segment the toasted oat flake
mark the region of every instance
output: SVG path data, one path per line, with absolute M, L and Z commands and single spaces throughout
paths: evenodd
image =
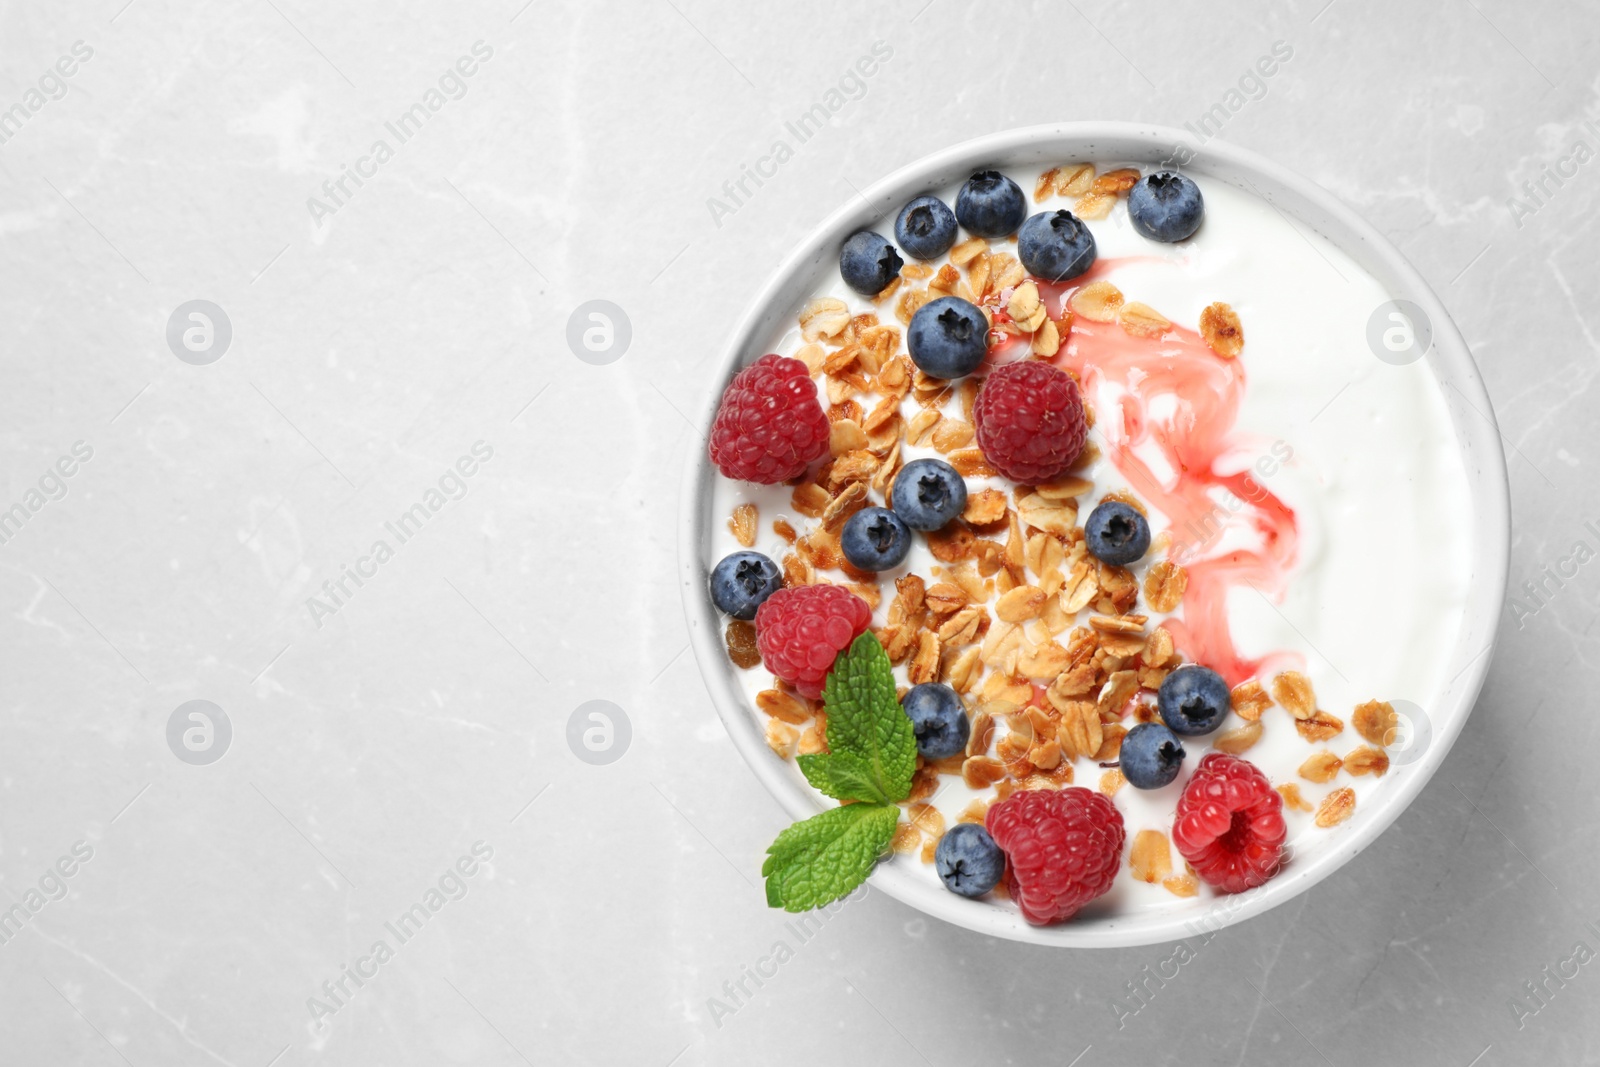
M 1099 780 L 1098 789 L 1103 795 L 1112 796 L 1125 784 L 1126 780 L 1123 773 L 1120 769 L 1114 768 L 1104 772 Z
M 975 259 L 978 255 L 987 253 L 988 247 L 986 240 L 980 237 L 973 237 L 952 247 L 949 254 L 950 262 L 958 267 L 965 267 Z
M 734 508 L 728 525 L 737 542 L 746 549 L 755 545 L 758 523 L 758 514 L 756 506 L 750 503 L 742 503 Z
M 1048 499 L 1036 492 L 1028 493 L 1019 493 L 1016 502 L 1016 511 L 1020 522 L 1044 532 L 1066 536 L 1070 535 L 1076 525 L 1078 508 L 1075 500 L 1069 497 L 1061 499 Z
M 1019 586 L 999 598 L 995 606 L 995 615 L 1003 621 L 1016 623 L 1038 617 L 1044 608 L 1045 594 L 1041 589 L 1033 586 Z
M 1159 626 L 1148 635 L 1142 656 L 1147 668 L 1158 668 L 1166 666 L 1174 659 L 1176 654 L 1174 642 L 1170 632 L 1163 626 Z M 1149 688 L 1159 688 L 1159 683 L 1155 686 L 1145 686 Z
M 849 517 L 869 504 L 867 486 L 861 482 L 857 481 L 849 484 L 825 507 L 821 516 L 823 530 L 833 531 L 839 529 Z
M 830 450 L 835 457 L 855 450 L 865 449 L 868 442 L 866 432 L 853 420 L 840 420 L 832 423 L 830 429 Z
M 1031 332 L 1038 329 L 1047 318 L 1037 287 L 1033 282 L 1029 281 L 1018 286 L 1012 293 L 1007 305 L 1007 309 L 1012 319 L 1026 331 Z
M 999 474 L 988 462 L 979 449 L 966 449 L 952 452 L 947 459 L 957 471 L 965 477 L 995 477 Z
M 1352 717 L 1352 724 L 1363 739 L 1374 745 L 1385 747 L 1394 741 L 1398 728 L 1398 717 L 1391 704 L 1373 700 L 1355 707 Z
M 1034 487 L 1034 494 L 1046 501 L 1060 501 L 1077 498 L 1091 491 L 1095 484 L 1090 480 L 1075 476 L 1068 476 L 1053 482 Z
M 811 719 L 812 715 L 811 709 L 799 697 L 777 689 L 767 689 L 757 694 L 756 701 L 758 708 L 768 715 L 796 725 L 805 723 Z
M 1143 629 L 1148 620 L 1144 615 L 1131 614 L 1117 616 L 1095 615 L 1089 619 L 1089 625 L 1095 630 L 1103 634 L 1139 635 L 1141 649 L 1144 641 Z
M 962 772 L 963 781 L 969 788 L 978 789 L 988 788 L 1006 776 L 1005 766 L 990 756 L 972 756 L 963 763 Z
M 1153 308 L 1140 302 L 1129 302 L 1120 309 L 1118 320 L 1125 332 L 1135 336 L 1154 338 L 1162 336 L 1171 328 L 1172 323 Z
M 1096 168 L 1088 162 L 1064 165 L 1056 170 L 1056 191 L 1062 196 L 1079 197 L 1091 191 L 1096 173 Z
M 1242 718 L 1248 721 L 1258 720 L 1267 708 L 1272 707 L 1272 701 L 1258 681 L 1251 680 L 1234 687 L 1231 693 L 1232 710 Z
M 957 817 L 957 823 L 974 823 L 980 825 L 984 824 L 989 806 L 989 800 L 978 799 L 970 802 Z
M 1129 866 L 1134 878 L 1149 884 L 1153 884 L 1168 877 L 1173 871 L 1170 846 L 1167 836 L 1159 830 L 1147 829 L 1137 832 L 1129 849 Z
M 843 300 L 831 297 L 821 297 L 810 302 L 800 311 L 799 319 L 803 340 L 813 343 L 821 338 L 832 338 L 838 336 L 850 322 L 851 316 L 847 305 Z
M 1122 292 L 1112 283 L 1103 280 L 1089 283 L 1076 291 L 1069 300 L 1069 306 L 1077 314 L 1090 321 L 1106 323 L 1115 321 L 1124 301 Z
M 828 751 L 825 739 L 821 730 L 814 726 L 808 726 L 802 732 L 797 745 L 797 753 L 802 755 L 821 754 Z
M 1061 713 L 1057 733 L 1063 752 L 1074 758 L 1089 758 L 1097 753 L 1103 741 L 1103 726 L 1095 703 L 1088 701 L 1071 701 L 1059 709 Z
M 1187 873 L 1166 878 L 1162 883 L 1163 887 L 1176 896 L 1184 898 L 1190 898 L 1199 894 L 1199 880 L 1195 874 Z
M 1273 697 L 1298 720 L 1308 720 L 1316 714 L 1316 701 L 1311 682 L 1304 674 L 1296 671 L 1284 671 L 1273 680 Z
M 1164 559 L 1153 565 L 1146 574 L 1144 588 L 1146 599 L 1152 609 L 1161 612 L 1173 612 L 1179 606 L 1186 591 L 1188 582 L 1188 571 L 1181 566 Z
M 1314 810 L 1312 805 L 1303 796 L 1297 783 L 1286 783 L 1276 787 L 1285 805 L 1299 811 L 1308 813 Z
M 1102 174 L 1093 181 L 1092 191 L 1099 193 L 1108 193 L 1114 195 L 1123 195 L 1130 191 L 1138 182 L 1141 176 L 1138 170 L 1130 168 L 1119 168 Z
M 1345 822 L 1355 812 L 1356 796 L 1353 790 L 1346 786 L 1335 790 L 1323 799 L 1317 809 L 1314 821 L 1318 827 L 1329 828 Z
M 1108 725 L 1104 725 L 1102 729 L 1102 744 L 1092 758 L 1097 762 L 1103 763 L 1118 760 L 1120 756 L 1120 749 L 1122 742 L 1128 731 L 1126 727 L 1114 723 Z
M 1227 303 L 1217 302 L 1209 305 L 1202 311 L 1199 324 L 1202 337 L 1216 354 L 1225 358 L 1235 358 L 1241 353 L 1244 342 L 1242 327 L 1238 316 Z
M 1073 213 L 1082 220 L 1102 220 L 1108 217 L 1117 201 L 1115 194 L 1092 191 L 1078 199 L 1075 203 Z
M 1056 323 L 1048 318 L 1045 318 L 1033 335 L 1030 347 L 1032 353 L 1039 356 L 1048 357 L 1056 355 L 1060 349 L 1060 334 Z
M 1005 289 L 1019 285 L 1026 276 L 1025 270 L 1015 256 L 1007 252 L 997 252 L 992 256 L 990 266 L 990 276 L 986 293 L 997 293 Z
M 1129 701 L 1139 690 L 1137 672 L 1133 670 L 1122 670 L 1111 673 L 1097 700 L 1097 710 L 1102 716 L 1119 717 Z
M 907 670 L 908 678 L 914 685 L 937 681 L 940 662 L 940 643 L 938 637 L 932 632 L 924 631 L 920 634 L 917 649 L 912 658 Z
M 1054 769 L 1061 763 L 1063 754 L 1058 741 L 1051 739 L 1035 745 L 1028 751 L 1027 756 L 1028 761 L 1041 771 L 1049 771 Z
M 1361 746 L 1344 756 L 1344 769 L 1353 776 L 1362 776 L 1371 774 L 1381 777 L 1388 771 L 1390 764 L 1389 756 L 1380 748 Z
M 1343 731 L 1344 724 L 1341 719 L 1319 710 L 1308 720 L 1296 720 L 1296 728 L 1302 737 L 1313 743 L 1326 741 Z
M 790 757 L 792 749 L 799 737 L 799 732 L 792 726 L 776 718 L 768 720 L 765 732 L 766 741 L 770 749 L 776 754 L 785 759 Z
M 932 432 L 931 439 L 934 448 L 942 453 L 946 453 L 969 444 L 974 440 L 975 432 L 973 425 L 964 421 L 945 418 L 940 421 Z
M 830 501 L 830 495 L 823 487 L 810 481 L 795 488 L 791 495 L 791 505 L 795 511 L 812 518 L 819 518 Z
M 981 756 L 987 754 L 994 732 L 995 724 L 992 712 L 988 707 L 981 706 L 973 713 L 966 752 L 966 756 Z
M 1263 727 L 1258 720 L 1221 732 L 1213 742 L 1213 747 L 1220 751 L 1233 755 L 1240 755 L 1255 745 L 1262 735 Z
M 916 828 L 908 823 L 902 822 L 896 826 L 891 844 L 892 851 L 897 854 L 908 854 L 919 849 L 922 842 L 922 835 Z
M 1341 769 L 1342 761 L 1338 756 L 1330 751 L 1323 750 L 1315 753 L 1304 761 L 1298 769 L 1299 776 L 1314 783 L 1325 783 L 1333 780 Z
M 921 831 L 936 839 L 944 834 L 946 827 L 945 820 L 938 808 L 926 803 L 913 803 L 908 806 L 906 812 L 909 823 Z

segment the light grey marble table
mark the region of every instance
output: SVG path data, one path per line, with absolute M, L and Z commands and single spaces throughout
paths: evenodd
M 1598 13 L 1579 3 L 1221 2 L 1174 14 L 1130 3 L 745 5 L 718 0 L 429 4 L 96 0 L 73 5 L 0 4 L 0 508 L 25 508 L 0 547 L 0 896 L 24 907 L 0 941 L 0 1062 L 99 1065 L 901 1063 L 1575 1064 L 1600 1057 L 1600 964 L 1566 962 L 1600 947 L 1593 717 L 1600 564 L 1585 564 L 1505 626 L 1482 701 L 1438 777 L 1388 834 L 1337 876 L 1279 910 L 1213 937 L 1135 1013 L 1115 1006 L 1172 948 L 1063 954 L 974 937 L 869 892 L 803 942 L 755 891 L 760 854 L 785 819 L 730 746 L 689 655 L 674 571 L 677 494 L 719 341 L 781 254 L 854 190 L 931 150 L 995 129 L 1077 117 L 1200 123 L 1309 175 L 1366 215 L 1413 259 L 1457 317 L 1486 374 L 1506 443 L 1517 518 L 1512 585 L 1535 580 L 1597 536 L 1595 378 L 1600 369 Z M 568 748 L 568 718 L 591 699 L 623 708 L 632 730 L 622 760 L 590 766 Z M 632 326 L 622 358 L 597 366 L 572 354 L 568 318 L 588 300 L 613 302 Z M 727 992 L 781 940 L 794 951 L 759 988 Z M 1240 78 L 1280 40 L 1293 57 L 1260 86 Z M 802 143 L 787 125 L 821 101 L 831 119 Z M 877 41 L 892 54 L 869 79 L 849 75 Z M 193 699 L 227 715 L 189 720 Z

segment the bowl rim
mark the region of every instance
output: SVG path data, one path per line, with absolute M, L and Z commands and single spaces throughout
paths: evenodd
M 1183 150 L 1205 162 L 1189 169 L 1248 175 L 1303 203 L 1279 209 L 1318 231 L 1386 283 L 1392 296 L 1402 296 L 1420 305 L 1432 325 L 1433 347 L 1426 357 L 1440 386 L 1452 385 L 1477 415 L 1476 423 L 1446 397 L 1468 480 L 1478 538 L 1471 549 L 1476 578 L 1469 588 L 1451 664 L 1459 661 L 1474 619 L 1487 622 L 1487 644 L 1443 686 L 1429 746 L 1413 764 L 1393 769 L 1387 786 L 1337 842 L 1250 892 L 1209 901 L 1205 908 L 1099 916 L 1049 927 L 1030 927 L 1011 909 L 978 907 L 899 865 L 880 862 L 868 881 L 871 886 L 932 917 L 987 935 L 1035 944 L 1069 947 L 1130 947 L 1161 944 L 1234 925 L 1296 897 L 1341 868 L 1386 831 L 1439 769 L 1473 709 L 1493 657 L 1508 575 L 1511 526 L 1509 486 L 1501 438 L 1486 388 L 1465 341 L 1445 308 L 1423 277 L 1385 237 L 1341 201 L 1309 179 L 1248 150 L 1212 138 L 1193 150 L 1194 136 L 1174 128 L 1119 120 L 1045 124 L 1001 131 L 949 146 L 892 171 L 830 214 L 793 247 L 754 295 L 721 353 L 714 388 L 708 389 L 694 425 L 704 439 L 727 379 L 766 343 L 767 318 L 783 290 L 856 228 L 871 224 L 886 209 L 950 181 L 943 174 L 1019 165 L 1014 157 L 1048 147 L 1050 159 L 1094 158 L 1165 165 Z M 802 819 L 825 809 L 819 797 L 801 785 L 770 752 L 726 658 L 719 617 L 705 592 L 708 569 L 704 552 L 710 533 L 709 495 L 716 475 L 702 446 L 685 467 L 678 528 L 680 586 L 691 643 L 703 679 L 730 738 L 758 779 L 791 817 Z M 1277 203 L 1248 179 L 1248 191 Z M 1345 241 L 1325 232 L 1325 225 L 1344 230 Z M 1213 177 L 1238 186 L 1226 173 Z

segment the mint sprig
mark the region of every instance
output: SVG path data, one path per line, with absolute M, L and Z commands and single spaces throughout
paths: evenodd
M 889 848 L 899 816 L 899 808 L 893 804 L 857 803 L 831 809 L 784 829 L 770 848 L 762 868 L 768 905 L 796 913 L 825 905 L 850 893 L 866 879 L 881 854 Z
M 897 698 L 891 663 L 874 635 L 865 633 L 837 658 L 823 688 L 828 753 L 798 756 L 797 763 L 810 784 L 828 796 L 853 803 L 821 813 L 785 829 L 769 849 L 762 869 L 769 905 L 795 912 L 822 906 L 849 893 L 866 880 L 878 858 L 889 848 L 900 813 L 896 803 L 909 797 L 917 753 L 914 731 Z

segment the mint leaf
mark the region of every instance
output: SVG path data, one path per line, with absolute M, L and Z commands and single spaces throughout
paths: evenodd
M 874 774 L 874 768 L 870 763 L 850 753 L 837 753 L 800 755 L 797 759 L 797 764 L 811 785 L 828 796 L 836 799 L 875 802 L 888 801 Z
M 831 753 L 853 756 L 863 762 L 883 799 L 900 802 L 909 796 L 917 755 L 914 731 L 897 698 L 895 682 L 888 657 L 875 636 L 869 632 L 857 637 L 849 649 L 837 657 L 825 684 L 823 700 L 827 716 L 826 738 Z
M 763 868 L 768 905 L 797 913 L 825 905 L 851 892 L 867 878 L 877 860 L 889 848 L 901 810 L 893 804 L 856 803 L 831 809 L 784 829 L 769 849 Z

